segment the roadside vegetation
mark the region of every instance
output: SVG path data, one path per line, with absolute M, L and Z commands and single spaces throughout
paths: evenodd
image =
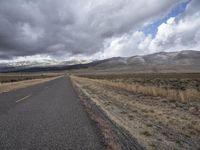
M 131 92 L 145 95 L 150 96 L 162 97 L 166 98 L 170 100 L 179 100 L 183 102 L 196 100 L 200 100 L 200 74 L 196 73 L 181 74 L 176 73 L 170 74 L 153 74 L 151 73 L 147 74 L 141 73 L 143 74 L 132 74 L 110 75 L 112 74 L 106 75 L 80 75 L 80 77 L 83 77 L 91 79 L 102 84 L 111 86 L 125 90 Z
M 41 83 L 43 83 L 57 78 L 63 75 L 61 74 L 63 73 L 37 73 L 33 74 L 27 73 L 17 73 L 13 74 L 0 74 L 0 93 L 2 93 L 6 92 L 23 88 L 34 85 Z
M 37 79 L 41 79 L 45 78 L 54 77 L 62 74 L 60 73 L 0 73 L 0 83 L 16 82 L 21 81 L 28 80 Z
M 182 74 L 184 73 L 176 74 L 167 74 L 99 74 L 101 75 L 84 74 L 73 76 L 71 78 L 75 86 L 79 89 L 80 93 L 84 94 L 92 101 L 103 111 L 105 112 L 112 121 L 130 133 L 140 144 L 148 149 L 200 149 L 200 125 L 200 92 L 199 88 L 200 84 L 200 74 Z

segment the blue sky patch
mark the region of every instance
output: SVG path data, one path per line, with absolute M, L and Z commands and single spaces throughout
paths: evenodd
M 166 23 L 167 20 L 172 17 L 176 17 L 177 15 L 181 14 L 185 11 L 186 7 L 192 0 L 189 0 L 182 2 L 173 7 L 167 15 L 162 17 L 162 18 L 157 19 L 152 23 L 144 27 L 142 30 L 146 35 L 151 34 L 154 38 L 156 34 L 159 26 L 163 23 Z

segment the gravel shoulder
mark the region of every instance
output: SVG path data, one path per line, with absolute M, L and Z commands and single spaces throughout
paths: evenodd
M 87 112 L 90 117 L 95 123 L 100 130 L 103 136 L 108 149 L 111 150 L 144 150 L 145 148 L 138 143 L 137 139 L 136 139 L 113 119 L 109 113 L 109 112 L 105 110 L 105 108 L 101 106 L 101 102 L 96 101 L 96 99 L 89 93 L 84 89 L 79 86 L 81 86 L 77 81 L 72 78 L 72 81 L 74 88 L 78 94 Z

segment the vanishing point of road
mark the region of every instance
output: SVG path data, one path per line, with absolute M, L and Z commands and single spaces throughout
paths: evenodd
M 72 87 L 69 77 L 64 76 L 60 78 L 41 84 L 30 87 L 27 88 L 0 94 L 0 150 L 64 150 L 93 150 L 104 149 L 101 137 L 98 132 L 96 128 L 87 115 L 76 94 Z

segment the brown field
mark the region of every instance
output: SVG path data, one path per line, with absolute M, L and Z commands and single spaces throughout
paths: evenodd
M 77 88 L 98 106 L 101 110 L 105 112 L 110 119 L 130 133 L 133 137 L 137 139 L 139 143 L 148 149 L 200 149 L 200 98 L 200 74 L 195 73 L 183 74 L 174 73 L 160 74 L 143 74 L 104 74 L 98 75 L 86 74 L 71 76 L 71 78 L 76 88 Z
M 136 74 L 116 74 L 88 75 L 78 75 L 78 76 L 87 78 L 95 80 L 101 82 L 102 84 L 106 84 L 114 87 L 121 88 L 128 91 L 141 94 L 152 96 L 158 96 L 167 98 L 173 100 L 190 101 L 195 100 L 199 100 L 200 98 L 200 74 L 198 73 L 184 73 L 186 74 L 180 73 L 149 73 L 145 74 L 143 73 L 140 73 Z
M 108 80 L 117 82 L 117 81 L 121 82 L 120 81 L 128 83 L 138 83 L 144 85 L 149 85 L 158 86 L 167 87 L 175 89 L 181 89 L 194 88 L 200 90 L 200 73 L 136 73 L 132 74 L 124 73 L 121 73 L 117 74 L 94 74 L 96 75 L 90 74 L 77 74 L 77 76 L 84 77 L 92 79 L 97 79 Z
M 55 77 L 63 74 L 61 73 L 0 73 L 0 83 L 16 82 L 25 80 L 38 79 L 42 79 L 51 77 Z
M 28 87 L 34 85 L 41 83 L 47 82 L 48 81 L 53 80 L 62 76 L 64 74 L 60 73 L 44 73 L 26 74 L 21 74 L 18 73 L 14 74 L 0 74 L 0 93 L 7 92 L 14 90 L 15 90 Z

